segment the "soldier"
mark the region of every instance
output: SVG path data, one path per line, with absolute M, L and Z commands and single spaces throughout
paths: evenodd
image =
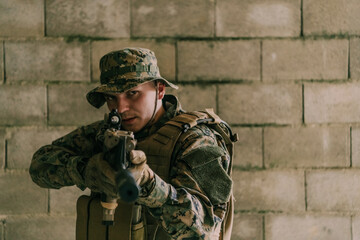
M 108 53 L 100 59 L 101 84 L 87 94 L 87 100 L 93 106 L 99 109 L 105 102 L 110 110 L 116 109 L 122 118 L 121 129 L 133 132 L 137 142 L 135 149 L 130 152 L 130 165 L 129 170 L 140 188 L 140 194 L 135 204 L 129 206 L 122 202 L 116 187 L 116 172 L 108 162 L 104 152 L 111 147 L 107 146 L 104 141 L 105 131 L 108 127 L 105 120 L 79 128 L 48 145 L 42 147 L 34 154 L 29 171 L 33 181 L 41 187 L 58 189 L 65 186 L 75 185 L 81 189 L 89 188 L 93 194 L 84 200 L 77 200 L 77 239 L 217 239 L 230 239 L 232 224 L 232 194 L 231 165 L 232 143 L 235 139 L 226 123 L 211 111 L 186 113 L 175 96 L 165 94 L 165 87 L 177 89 L 176 85 L 161 77 L 154 52 L 143 48 L 126 48 L 121 50 Z M 100 207 L 99 193 L 118 199 L 119 206 L 115 209 L 115 225 L 105 228 L 101 226 L 101 219 L 94 219 L 96 208 Z M 125 213 L 127 208 L 134 208 L 129 214 Z M 134 218 L 135 205 L 139 214 Z M 88 226 L 94 223 L 100 226 Z M 104 238 L 98 236 L 104 234 Z

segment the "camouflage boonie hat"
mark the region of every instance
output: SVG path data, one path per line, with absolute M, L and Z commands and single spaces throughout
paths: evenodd
M 90 91 L 86 96 L 88 102 L 96 108 L 100 108 L 105 103 L 105 99 L 102 93 L 108 92 L 119 93 L 124 92 L 143 83 L 156 80 L 160 80 L 167 86 L 177 89 L 178 87 L 161 77 L 154 52 L 148 49 L 142 48 L 126 48 L 121 50 L 111 52 L 103 56 L 100 60 L 100 69 L 101 73 L 100 80 L 101 85 Z

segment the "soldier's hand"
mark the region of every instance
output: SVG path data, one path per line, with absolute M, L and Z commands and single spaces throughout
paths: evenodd
M 103 159 L 103 153 L 99 153 L 90 158 L 86 166 L 84 171 L 84 175 L 85 185 L 93 191 L 98 192 L 104 193 L 110 197 L 117 198 L 117 195 L 115 177 L 116 173 L 107 162 Z
M 128 169 L 132 174 L 133 175 L 136 182 L 139 186 L 142 186 L 149 181 L 154 178 L 154 173 L 147 164 L 146 162 L 147 160 L 146 156 L 144 152 L 139 150 L 132 150 L 130 153 L 130 160 L 133 165 L 129 168 Z

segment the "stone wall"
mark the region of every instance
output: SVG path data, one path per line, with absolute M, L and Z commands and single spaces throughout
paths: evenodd
M 141 46 L 155 50 L 163 76 L 181 87 L 177 93 L 186 111 L 213 107 L 220 116 L 231 124 L 240 137 L 236 147 L 233 171 L 235 199 L 235 224 L 231 239 L 278 240 L 332 240 L 360 240 L 360 28 L 360 2 L 356 0 L 112 0 L 94 1 L 90 0 L 72 1 L 48 0 L 0 0 L 0 224 L 0 240 L 31 239 L 74 239 L 75 223 L 75 204 L 77 197 L 84 193 L 74 187 L 57 190 L 43 189 L 32 183 L 28 171 L 32 155 L 37 149 L 77 127 L 102 118 L 107 109 L 94 110 L 86 101 L 85 94 L 96 85 L 99 79 L 98 61 L 102 55 L 110 51 L 128 46 Z

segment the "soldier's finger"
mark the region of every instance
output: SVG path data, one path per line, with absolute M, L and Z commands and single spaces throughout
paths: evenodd
M 139 150 L 132 150 L 130 153 L 130 158 L 132 163 L 136 165 L 140 164 L 146 161 L 146 156 L 144 152 Z

